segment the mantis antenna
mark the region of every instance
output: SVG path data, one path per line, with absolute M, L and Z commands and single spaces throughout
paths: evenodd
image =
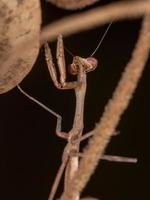
M 110 23 L 109 24 L 102 37 L 99 42 L 97 46 L 93 52 L 90 56 L 92 57 L 94 55 L 101 45 L 103 41 L 111 26 L 113 22 L 113 21 Z
M 110 28 L 113 22 L 114 21 L 110 22 L 108 26 L 100 40 L 97 46 L 93 52 L 90 56 L 91 57 L 95 54 L 100 47 L 102 43 Z M 65 50 L 73 57 L 74 57 L 73 53 L 65 46 L 64 45 Z

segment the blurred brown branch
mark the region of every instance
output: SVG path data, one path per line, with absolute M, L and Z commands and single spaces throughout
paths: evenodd
M 140 17 L 144 14 L 146 13 L 150 13 L 150 2 L 149 0 L 145 0 L 139 1 L 140 0 L 136 1 L 123 1 L 115 3 L 112 3 L 108 5 L 92 9 L 81 13 L 82 14 L 77 14 L 66 17 L 55 22 L 43 28 L 41 32 L 41 41 L 42 45 L 46 41 L 51 41 L 55 39 L 60 33 L 64 36 L 65 36 L 85 30 L 91 29 L 93 28 L 109 22 L 113 20 L 120 20 L 130 18 L 136 18 Z

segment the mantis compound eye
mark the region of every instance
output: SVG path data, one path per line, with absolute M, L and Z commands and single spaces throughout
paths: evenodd
M 77 75 L 78 71 L 78 66 L 73 63 L 69 66 L 69 68 L 70 74 L 75 75 Z
M 98 63 L 96 59 L 92 57 L 85 58 L 77 57 L 78 56 L 74 57 L 73 63 L 71 64 L 69 70 L 72 75 L 77 75 L 79 71 L 79 68 L 82 67 L 84 71 L 84 72 L 88 73 L 87 72 L 93 71 L 97 66 L 97 62 Z
M 89 57 L 85 59 L 86 61 L 85 67 L 85 71 L 88 72 L 95 70 L 95 68 L 96 68 L 98 63 L 97 59 L 96 59 L 92 57 Z

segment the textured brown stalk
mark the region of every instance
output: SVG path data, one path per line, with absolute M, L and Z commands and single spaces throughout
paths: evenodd
M 108 103 L 106 107 L 103 115 L 95 129 L 95 135 L 90 140 L 87 148 L 85 149 L 84 154 L 85 155 L 80 162 L 79 169 L 74 178 L 69 186 L 67 191 L 71 191 L 62 195 L 61 200 L 71 200 L 76 192 L 81 192 L 87 183 L 95 169 L 104 152 L 106 147 L 109 142 L 122 115 L 127 107 L 135 89 L 144 69 L 145 64 L 148 58 L 150 45 L 150 15 L 146 15 L 144 19 L 139 38 L 136 45 L 131 58 L 124 71 L 117 87 L 114 93 L 112 99 Z
M 47 1 L 52 3 L 57 6 L 61 8 L 73 10 L 78 9 L 80 9 L 95 3 L 96 2 L 100 0 L 56 0 L 58 1 L 54 0 L 47 0 Z
M 131 1 L 125 1 L 117 3 L 113 3 L 102 7 L 95 8 L 85 12 L 80 13 L 82 14 L 77 14 L 58 20 L 58 21 L 46 26 L 42 31 L 41 34 L 41 43 L 45 43 L 45 41 L 50 41 L 54 40 L 57 36 L 57 35 L 61 33 L 64 37 L 65 36 L 85 30 L 91 29 L 98 26 L 109 22 L 113 20 L 112 19 L 116 20 L 120 20 L 128 18 L 136 18 L 141 16 L 145 13 L 150 13 L 150 1 L 148 0 L 143 0 L 134 2 L 136 1 L 129 2 Z

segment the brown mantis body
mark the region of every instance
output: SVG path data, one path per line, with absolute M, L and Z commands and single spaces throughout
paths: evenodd
M 74 57 L 73 62 L 70 66 L 70 73 L 74 75 L 77 75 L 77 81 L 73 82 L 66 82 L 66 71 L 65 67 L 64 50 L 62 36 L 60 35 L 58 36 L 57 51 L 57 61 L 60 73 L 60 83 L 58 82 L 55 68 L 52 60 L 52 56 L 49 48 L 47 44 L 45 44 L 45 53 L 49 71 L 55 86 L 60 89 L 73 89 L 75 90 L 76 100 L 76 107 L 74 121 L 72 129 L 67 133 L 61 132 L 61 128 L 59 126 L 56 128 L 56 132 L 60 137 L 65 138 L 69 141 L 68 142 L 65 148 L 63 155 L 63 163 L 67 164 L 65 176 L 65 190 L 67 190 L 67 186 L 71 180 L 78 168 L 78 159 L 79 147 L 80 139 L 82 135 L 83 127 L 83 120 L 84 104 L 86 89 L 86 73 L 95 69 L 97 65 L 97 60 L 94 58 L 90 57 L 86 59 L 79 57 L 78 56 Z M 56 176 L 56 181 L 53 186 L 52 191 L 49 197 L 49 200 L 52 200 L 59 181 L 59 174 L 58 179 Z M 62 165 L 60 174 L 62 174 L 62 169 L 66 166 Z M 78 198 L 78 194 L 76 198 L 77 200 Z

